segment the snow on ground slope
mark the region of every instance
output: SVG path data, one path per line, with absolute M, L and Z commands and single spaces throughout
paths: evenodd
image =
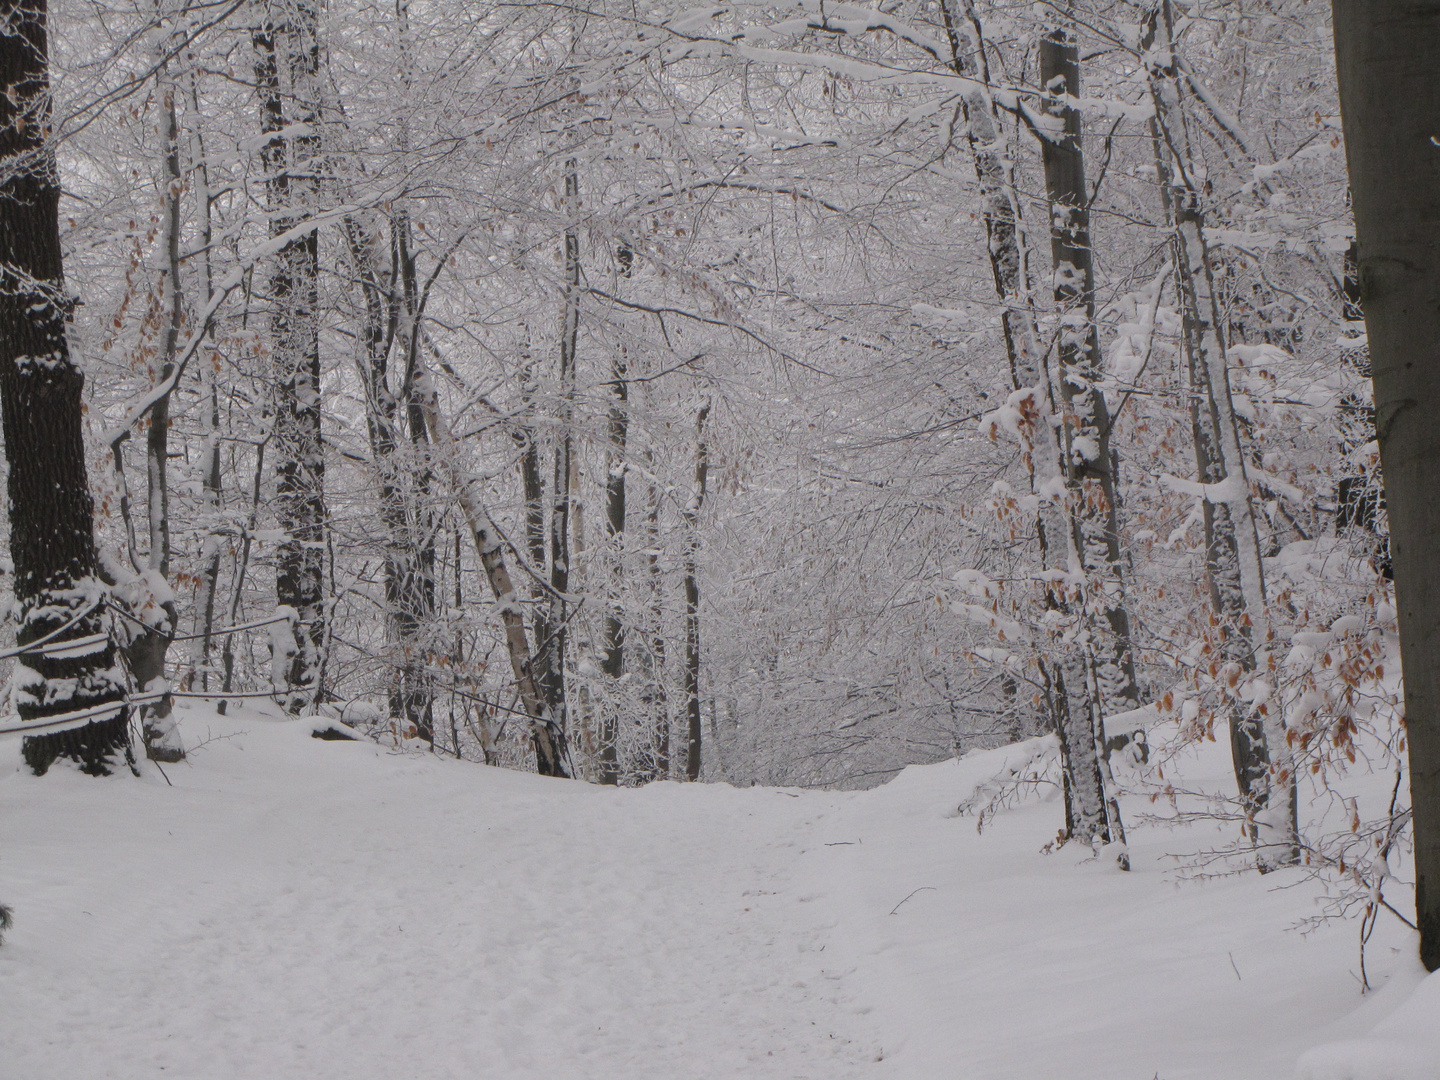
M 1417 973 L 1411 940 L 1382 923 L 1369 954 L 1372 981 L 1390 984 L 1363 1002 L 1358 993 L 1353 923 L 1302 936 L 1284 928 L 1313 913 L 1313 886 L 1282 874 L 1177 884 L 1170 854 L 1216 842 L 1189 832 L 1135 828 L 1130 875 L 1072 849 L 1042 855 L 1060 820 L 1057 804 L 1039 800 L 1002 815 L 981 835 L 954 807 L 1013 750 L 909 770 L 874 792 L 828 793 L 670 784 L 615 791 L 309 737 L 310 725 L 246 711 L 228 718 L 195 708 L 181 713 L 187 743 L 205 745 L 169 774 L 98 781 L 66 772 L 36 780 L 20 771 L 16 741 L 0 744 L 0 896 L 16 908 L 17 923 L 0 952 L 0 1080 L 57 1080 L 177 1076 L 190 1080 L 344 1080 L 745 1078 L 749 1080 L 1010 1080 L 1241 1080 L 1293 1076 L 1298 1055 L 1316 1044 L 1348 1039 L 1308 1075 L 1340 1080 L 1358 1052 L 1372 1064 L 1386 1025 L 1438 1020 L 1435 988 Z

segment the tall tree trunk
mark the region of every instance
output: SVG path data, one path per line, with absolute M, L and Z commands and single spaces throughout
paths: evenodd
M 528 326 L 523 328 L 519 373 L 521 398 L 526 420 L 511 431 L 520 456 L 519 465 L 525 509 L 526 553 L 529 559 L 532 578 L 532 618 L 537 649 L 531 662 L 536 685 L 544 689 L 554 684 L 550 672 L 551 651 L 547 646 L 551 639 L 550 603 L 546 590 L 548 567 L 544 481 L 541 466 L 541 447 L 536 422 L 538 388 Z
M 1262 563 L 1255 514 L 1230 390 L 1220 306 L 1216 294 L 1212 256 L 1204 235 L 1204 210 L 1172 44 L 1173 15 L 1168 0 L 1162 0 L 1147 13 L 1145 40 L 1149 80 L 1161 142 L 1158 164 L 1167 215 L 1171 223 L 1171 254 L 1182 315 L 1192 428 L 1198 479 L 1221 493 L 1203 502 L 1210 604 L 1220 627 L 1222 657 L 1239 671 L 1252 674 L 1257 668 L 1256 632 L 1263 642 L 1268 624 Z M 1298 862 L 1296 776 L 1281 713 L 1272 707 L 1263 717 L 1245 702 L 1231 701 L 1229 719 L 1233 762 L 1240 796 L 1263 869 Z
M 433 478 L 428 461 L 428 437 L 422 407 L 414 392 L 418 361 L 421 311 L 409 216 L 402 208 L 395 216 L 392 226 L 400 272 L 402 315 L 398 340 L 404 362 L 402 396 L 410 444 L 410 463 L 408 471 L 408 507 L 403 510 L 400 593 L 394 615 L 400 649 L 399 713 L 407 725 L 433 746 L 433 688 L 428 668 L 426 634 L 432 628 L 436 608 L 435 547 L 436 522 L 431 504 Z
M 622 593 L 626 531 L 626 458 L 628 426 L 628 394 L 627 359 L 624 346 L 618 345 L 614 354 L 610 387 L 611 401 L 608 418 L 608 445 L 606 459 L 606 528 L 613 559 L 608 586 L 601 671 L 609 681 L 607 700 L 601 722 L 600 739 L 600 781 L 604 784 L 617 784 L 620 776 L 618 757 L 618 712 L 617 689 L 624 674 L 625 625 L 623 620 Z M 622 276 L 629 277 L 633 263 L 633 252 L 623 244 L 616 253 Z
M 1118 530 L 1118 512 L 1109 442 L 1110 419 L 1099 383 L 1103 366 L 1094 316 L 1094 282 L 1089 209 L 1079 112 L 1080 76 L 1077 45 L 1072 31 L 1062 24 L 1039 42 L 1040 76 L 1047 95 L 1042 105 L 1054 128 L 1042 139 L 1042 156 L 1050 210 L 1055 302 L 1060 311 L 1057 378 L 1064 407 L 1061 441 L 1069 523 L 1068 549 L 1086 576 L 1086 592 L 1076 616 L 1084 622 L 1089 643 L 1062 664 L 1063 687 L 1057 695 L 1064 703 L 1062 742 L 1072 774 L 1069 778 L 1078 840 L 1119 842 L 1123 835 L 1116 805 L 1105 797 L 1104 713 L 1131 710 L 1139 705 L 1124 592 Z
M 58 217 L 60 186 L 52 144 L 45 0 L 0 1 L 0 177 L 0 392 L 0 413 L 9 468 L 10 542 L 21 647 L 55 632 L 60 640 L 85 640 L 71 650 L 31 652 L 17 660 L 12 696 L 22 721 L 37 722 L 78 713 L 72 726 L 25 738 L 21 753 L 35 774 L 43 774 L 58 757 L 72 759 L 86 773 L 105 776 L 129 750 L 124 687 L 115 671 L 115 648 L 105 632 L 104 587 L 100 581 L 82 434 L 83 374 L 69 353 L 65 327 L 73 302 L 64 284 Z
M 649 478 L 645 533 L 647 579 L 650 596 L 650 622 L 646 646 L 641 655 L 645 663 L 645 688 L 642 696 L 651 707 L 652 743 L 654 758 L 651 776 L 655 779 L 668 779 L 671 771 L 671 727 L 670 706 L 666 681 L 666 643 L 664 633 L 664 582 L 660 559 L 660 519 L 662 491 L 656 476 L 656 462 L 653 446 L 646 445 L 642 462 Z
M 1440 969 L 1440 500 L 1435 499 L 1435 477 L 1440 475 L 1440 443 L 1433 426 L 1440 402 L 1440 156 L 1435 140 L 1440 91 L 1433 69 L 1440 52 L 1440 4 L 1415 0 L 1333 0 L 1339 92 L 1356 221 L 1361 290 L 1371 358 L 1377 433 L 1385 477 L 1405 689 L 1405 706 L 1415 844 L 1416 896 L 1421 958 L 1428 971 Z
M 558 730 L 568 730 L 566 672 L 569 617 L 567 595 L 569 591 L 571 567 L 572 457 L 574 452 L 573 405 L 575 391 L 581 273 L 579 239 L 574 220 L 579 208 L 577 162 L 567 161 L 564 182 L 564 202 L 569 220 L 563 239 L 564 283 L 559 357 L 557 429 L 551 493 L 548 638 L 536 646 L 546 659 L 540 668 L 548 680 L 544 688 L 546 702 Z
M 166 654 L 178 627 L 178 614 L 168 588 L 170 540 L 167 468 L 171 394 L 167 392 L 152 405 L 146 437 L 148 557 L 146 589 L 167 593 L 158 623 L 152 614 L 146 618 L 147 626 L 125 650 L 136 685 L 143 693 L 162 688 L 167 691 L 160 700 L 142 706 L 141 730 L 147 754 L 153 761 L 172 762 L 183 759 L 183 750 L 172 715 L 172 699 L 164 679 Z M 165 151 L 163 213 L 166 271 L 164 277 L 169 313 L 161 348 L 161 366 L 155 378 L 161 383 L 172 377 L 179 335 L 184 319 L 184 299 L 181 278 L 181 195 L 182 191 L 176 87 L 167 66 L 156 75 L 160 86 Z
M 697 411 L 696 426 L 695 471 L 691 494 L 683 513 L 687 531 L 684 571 L 685 615 L 685 651 L 684 684 L 687 730 L 686 780 L 697 781 L 701 775 L 702 727 L 699 688 L 701 659 L 700 646 L 699 611 L 700 599 L 697 566 L 699 541 L 698 522 L 706 494 L 708 470 L 708 451 L 705 428 L 711 406 L 710 400 L 706 397 Z
M 433 384 L 423 364 L 417 364 L 415 387 L 436 452 L 437 463 L 444 472 L 469 527 L 482 566 L 496 598 L 517 691 L 530 723 L 539 774 L 573 779 L 575 772 L 564 729 L 558 724 L 533 675 L 532 657 L 517 596 L 505 562 L 502 539 L 474 489 L 474 482 L 464 477 L 456 460 L 457 451 L 452 434 L 441 415 Z
M 222 496 L 220 413 L 215 364 L 208 358 L 199 365 L 205 440 L 202 470 L 204 499 L 210 519 L 201 554 L 202 567 L 194 606 L 200 624 L 194 641 L 186 688 L 198 672 L 203 690 L 209 690 L 210 662 L 222 545 L 219 516 Z M 194 185 L 199 224 L 200 260 L 203 290 L 208 299 L 213 289 L 211 251 L 213 238 L 211 194 L 195 74 L 192 65 L 185 74 L 191 113 L 195 126 L 191 136 Z
M 274 428 L 277 520 L 284 535 L 277 552 L 276 602 L 296 612 L 294 652 L 274 657 L 276 682 L 289 688 L 286 707 L 296 713 L 319 698 L 324 630 L 324 557 L 326 522 L 323 496 L 324 450 L 322 443 L 318 303 L 318 235 L 314 230 L 286 244 L 278 253 L 270 277 L 271 329 L 270 342 L 275 400 Z M 262 131 L 272 136 L 262 150 L 271 236 L 277 236 L 299 223 L 317 207 L 319 194 L 318 11 L 313 0 L 266 0 L 260 27 L 253 34 Z M 294 103 L 294 113 L 287 114 L 286 101 Z
M 1002 129 L 992 96 L 978 88 L 962 99 L 961 109 L 981 199 L 991 271 L 996 294 L 1002 306 L 1002 327 L 1013 391 L 1033 390 L 1036 422 L 1032 444 L 1024 447 L 1023 458 L 1031 493 L 1051 488 L 1047 481 L 1060 476 L 1060 450 L 1056 435 L 1046 420 L 1053 413 L 1048 360 L 1040 346 L 1040 336 L 1033 301 L 1027 239 L 1023 230 L 1011 162 L 1004 151 Z M 964 21 L 951 8 L 962 6 L 955 0 L 945 0 L 941 10 L 951 52 L 951 68 L 959 75 L 990 85 L 981 20 L 970 0 L 963 2 Z M 1050 538 L 1063 535 L 1064 522 L 1060 507 L 1047 498 L 1036 511 L 1034 522 L 1038 560 L 1041 567 L 1049 570 L 1056 554 Z M 1018 727 L 1061 732 L 1060 717 L 1046 707 L 1062 700 L 1048 690 L 1040 696 L 1043 714 Z M 1051 610 L 1064 606 L 1054 586 L 1047 586 L 1044 602 Z M 1002 684 L 1008 698 L 1019 699 L 1014 679 L 1005 673 Z M 1042 667 L 1042 682 L 1049 677 Z
M 1094 314 L 1095 293 L 1089 207 L 1079 110 L 1073 106 L 1081 91 L 1077 45 L 1069 29 L 1059 28 L 1040 41 L 1040 76 L 1050 96 L 1045 99 L 1046 114 L 1060 121 L 1062 134 L 1042 140 L 1042 153 L 1051 213 L 1051 243 L 1054 266 L 1054 296 L 1062 318 L 1058 338 L 1059 382 L 1066 413 L 1062 433 L 1066 485 L 1072 492 L 1071 530 L 1085 571 L 1095 579 L 1097 593 L 1089 602 L 1108 627 L 1108 640 L 1097 645 L 1096 672 L 1105 711 L 1116 712 L 1139 706 L 1123 583 L 1116 494 L 1110 447 L 1110 420 L 1104 397 L 1097 384 L 1103 376 L 1103 361 Z

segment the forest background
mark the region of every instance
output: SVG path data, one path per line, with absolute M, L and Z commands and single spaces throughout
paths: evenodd
M 1052 782 L 1065 791 L 1064 836 L 1125 852 L 1115 791 L 1126 784 L 1235 824 L 1232 854 L 1267 868 L 1301 861 L 1342 881 L 1341 907 L 1375 917 L 1406 825 L 1395 618 L 1327 6 L 1313 2 L 937 3 L 667 6 L 231 3 L 54 6 L 49 13 L 54 94 L 45 135 L 57 154 L 70 347 L 87 372 L 85 433 L 106 615 L 152 758 L 183 754 L 168 716 L 171 695 L 262 696 L 464 759 L 624 785 L 664 778 L 868 787 L 908 764 L 1049 733 L 977 811 Z M 1164 774 L 1170 756 L 1209 738 L 1232 744 L 1234 788 L 1178 792 Z M 68 713 L 76 687 L 21 658 L 7 692 L 25 719 Z M 1373 806 L 1336 792 L 1331 781 L 1354 767 L 1393 779 Z M 34 763 L 85 754 L 61 733 L 34 737 Z

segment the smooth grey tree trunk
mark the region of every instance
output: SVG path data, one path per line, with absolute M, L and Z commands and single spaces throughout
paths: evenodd
M 1440 968 L 1440 500 L 1434 497 L 1440 470 L 1440 441 L 1434 419 L 1440 408 L 1440 141 L 1440 80 L 1435 71 L 1440 52 L 1440 3 L 1435 0 L 1333 0 L 1337 73 L 1356 224 L 1360 285 L 1371 359 L 1377 433 L 1384 471 L 1404 675 L 1421 959 L 1428 971 Z

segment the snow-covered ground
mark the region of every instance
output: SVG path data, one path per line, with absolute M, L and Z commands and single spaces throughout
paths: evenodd
M 16 907 L 16 924 L 0 951 L 0 1080 L 83 1080 L 171 1076 L 194 1080 L 666 1079 L 979 1080 L 1276 1080 L 1392 1080 L 1440 1077 L 1440 981 L 1423 979 L 1406 929 L 1383 920 L 1366 955 L 1375 993 L 1360 997 L 1353 922 L 1302 935 L 1286 928 L 1315 913 L 1315 887 L 1293 872 L 1179 882 L 1172 855 L 1224 842 L 1209 823 L 1181 831 L 1135 824 L 1144 807 L 1131 804 L 1133 873 L 1072 848 L 1042 854 L 1061 821 L 1057 802 L 1036 800 L 999 815 L 982 835 L 954 809 L 1016 749 L 910 770 L 875 791 L 838 793 L 664 783 L 637 790 L 609 790 L 310 736 L 311 725 L 246 710 L 226 718 L 197 707 L 181 711 L 191 761 L 160 773 L 102 781 L 63 772 L 37 780 L 20 770 L 16 739 L 0 745 L 0 898 Z M 1191 767 L 1224 773 L 1218 749 Z

